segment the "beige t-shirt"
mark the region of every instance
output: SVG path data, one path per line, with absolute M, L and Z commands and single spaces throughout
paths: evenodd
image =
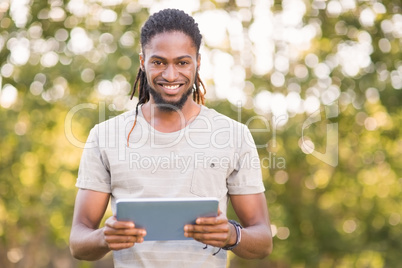
M 160 197 L 215 197 L 220 200 L 219 205 L 221 212 L 226 213 L 228 201 L 228 195 L 253 194 L 264 192 L 259 157 L 252 137 L 247 127 L 202 105 L 199 115 L 189 124 L 179 131 L 171 133 L 163 133 L 156 130 L 145 120 L 140 108 L 136 125 L 130 136 L 129 148 L 127 145 L 127 137 L 134 122 L 135 112 L 130 111 L 95 126 L 90 133 L 82 156 L 76 187 L 109 193 L 111 194 L 112 210 L 115 211 L 115 201 L 121 198 Z M 193 240 L 183 241 L 144 242 L 129 249 L 114 252 L 114 262 L 116 267 L 225 267 L 227 255 L 223 249 L 215 256 L 211 255 L 219 249 L 211 247 L 203 249 L 205 245 Z

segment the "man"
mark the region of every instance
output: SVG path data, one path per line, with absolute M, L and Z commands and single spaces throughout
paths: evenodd
M 204 94 L 199 87 L 203 85 L 198 74 L 201 58 L 199 54 L 201 39 L 198 27 L 193 18 L 178 10 L 166 9 L 152 15 L 141 29 L 141 42 L 140 67 L 132 96 L 138 86 L 139 100 L 135 112 L 128 112 L 95 126 L 91 131 L 81 160 L 77 184 L 78 190 L 70 239 L 70 249 L 75 258 L 85 260 L 98 260 L 112 249 L 115 267 L 226 267 L 227 249 L 244 258 L 263 258 L 272 252 L 272 239 L 269 218 L 259 164 L 254 165 L 258 156 L 249 131 L 245 126 L 203 106 Z M 99 226 L 111 197 L 113 212 L 118 198 L 138 198 L 143 197 L 215 197 L 219 199 L 218 217 L 199 218 L 194 225 L 183 226 L 184 235 L 194 239 L 181 241 L 144 241 L 146 230 L 137 228 L 133 222 L 116 221 L 115 216 L 108 218 L 103 227 Z M 241 224 L 229 220 L 225 217 L 229 198 Z

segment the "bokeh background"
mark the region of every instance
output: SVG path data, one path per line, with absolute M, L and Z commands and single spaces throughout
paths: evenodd
M 400 0 L 314 0 L 218 0 L 155 1 L 146 0 L 0 0 L 0 267 L 111 267 L 110 255 L 97 262 L 80 262 L 72 259 L 67 248 L 76 190 L 74 185 L 84 142 L 93 125 L 134 107 L 137 101 L 128 98 L 138 67 L 139 29 L 150 14 L 167 7 L 178 7 L 193 15 L 199 24 L 203 37 L 201 76 L 207 87 L 207 105 L 249 126 L 259 148 L 274 237 L 274 250 L 270 258 L 247 262 L 230 254 L 230 267 L 399 267 L 402 263 L 402 126 L 402 5 Z

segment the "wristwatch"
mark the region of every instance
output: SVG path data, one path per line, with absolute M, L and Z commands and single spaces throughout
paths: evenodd
M 229 220 L 228 222 L 232 224 L 235 228 L 237 237 L 236 239 L 236 243 L 234 245 L 230 246 L 226 246 L 221 249 L 228 250 L 232 250 L 240 243 L 241 239 L 241 229 L 243 229 L 243 227 L 237 222 L 233 220 Z

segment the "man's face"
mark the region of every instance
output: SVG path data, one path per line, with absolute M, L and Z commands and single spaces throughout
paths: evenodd
M 165 110 L 181 109 L 188 100 L 189 95 L 191 95 L 193 86 L 198 69 L 200 65 L 200 58 L 191 38 L 182 32 L 175 31 L 162 33 L 155 35 L 145 47 L 142 55 L 140 55 L 141 69 L 145 71 L 151 96 L 150 101 L 160 106 L 158 108 Z

